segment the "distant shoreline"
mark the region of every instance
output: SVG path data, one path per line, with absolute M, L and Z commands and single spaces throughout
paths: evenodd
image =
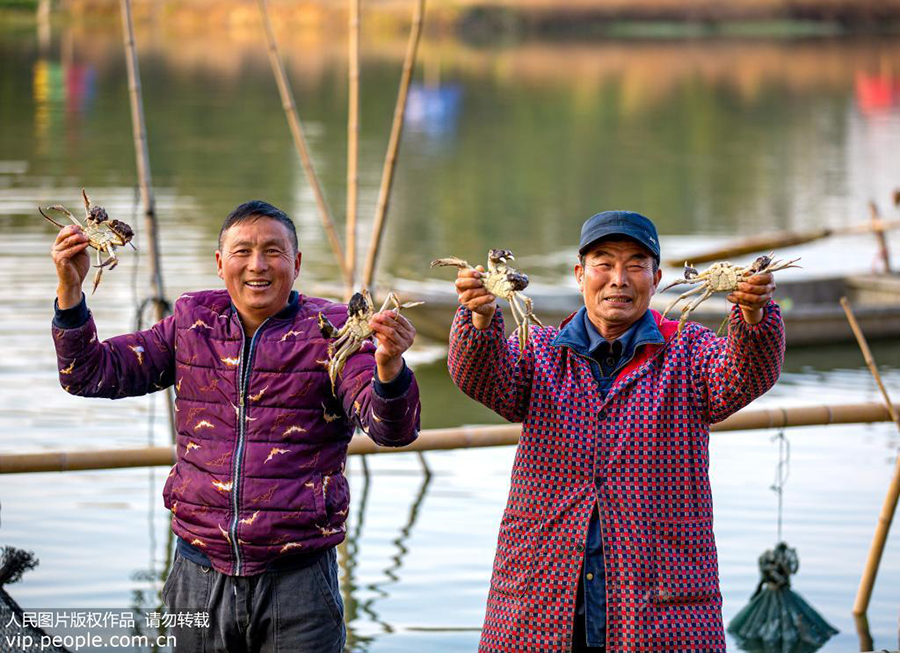
M 504 37 L 592 37 L 637 38 L 780 37 L 832 36 L 847 33 L 900 33 L 900 0 L 702 0 L 427 0 L 426 29 L 433 32 L 453 32 L 475 41 Z M 256 0 L 132 0 L 137 18 L 146 17 L 180 23 L 233 28 L 256 18 Z M 339 0 L 269 0 L 272 18 L 289 26 L 323 28 L 346 26 L 347 6 Z M 119 0 L 0 0 L 0 11 L 33 12 L 42 1 L 48 2 L 54 11 L 74 20 L 92 19 L 119 12 Z M 363 19 L 374 20 L 382 31 L 404 30 L 412 10 L 413 0 L 363 0 Z

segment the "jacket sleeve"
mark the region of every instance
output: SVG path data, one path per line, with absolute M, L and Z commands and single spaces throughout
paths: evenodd
M 692 370 L 694 386 L 702 408 L 710 423 L 720 422 L 769 390 L 776 382 L 780 374 L 784 358 L 785 346 L 784 327 L 779 308 L 773 301 L 764 308 L 764 317 L 759 323 L 752 325 L 744 321 L 739 307 L 735 304 L 729 318 L 729 329 L 727 338 L 718 338 L 709 329 L 703 329 L 693 344 Z
M 335 391 L 346 415 L 350 416 L 360 429 L 379 445 L 396 447 L 409 444 L 418 437 L 421 410 L 418 385 L 413 373 L 409 371 L 411 378 L 405 392 L 396 396 L 384 397 L 376 391 L 374 378 L 376 367 L 374 356 L 374 346 L 370 343 L 365 343 L 362 349 L 347 359 Z
M 175 333 L 174 316 L 170 316 L 146 330 L 119 336 L 100 342 L 92 316 L 81 327 L 68 329 L 52 326 L 52 334 L 57 354 L 60 384 L 66 392 L 74 395 L 115 399 L 131 396 L 138 396 L 164 389 L 173 384 L 175 367 L 174 350 Z
M 461 306 L 457 311 L 450 333 L 448 364 L 451 377 L 458 388 L 471 398 L 483 404 L 507 420 L 517 422 L 524 420 L 530 397 L 534 365 L 533 347 L 527 348 L 520 362 L 518 338 L 514 335 L 506 340 L 502 314 L 498 306 L 489 329 L 477 330 L 472 322 L 472 311 Z

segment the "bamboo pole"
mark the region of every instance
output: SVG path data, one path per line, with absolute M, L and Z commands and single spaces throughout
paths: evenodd
M 121 9 L 132 122 L 137 172 L 140 186 L 141 200 L 144 207 L 144 223 L 152 289 L 157 321 L 164 319 L 168 312 L 168 303 L 166 299 L 160 261 L 158 229 L 155 212 L 155 199 L 152 183 L 147 135 L 143 107 L 142 90 L 130 0 L 121 0 Z M 172 390 L 166 389 L 165 393 L 169 419 L 171 440 L 174 444 L 176 431 Z
M 44 57 L 49 55 L 52 39 L 52 29 L 50 20 L 51 14 L 51 0 L 38 0 L 36 12 L 37 34 L 40 54 Z
M 415 66 L 417 52 L 422 28 L 425 5 L 425 0 L 416 0 L 407 48 L 402 71 L 400 86 L 395 108 L 391 133 L 384 163 L 382 177 L 373 225 L 372 238 L 369 245 L 362 283 L 363 287 L 370 287 L 373 281 L 375 268 L 380 248 L 393 180 L 395 167 L 402 133 L 410 82 Z
M 885 231 L 884 224 L 880 217 L 877 205 L 874 201 L 869 201 L 870 218 L 870 222 L 872 226 L 872 230 L 876 236 L 879 248 L 879 257 L 882 261 L 885 273 L 890 274 L 891 268 L 890 255 Z
M 856 629 L 859 642 L 859 651 L 872 651 L 874 644 L 870 631 L 867 616 L 863 614 L 861 615 L 854 615 L 854 622 Z
M 873 232 L 882 232 L 900 227 L 900 220 L 883 220 L 876 218 L 869 222 L 838 228 L 818 228 L 799 232 L 787 231 L 775 232 L 752 237 L 711 250 L 687 257 L 686 261 L 692 264 L 699 264 L 753 253 L 769 251 L 802 244 L 832 236 L 862 234 Z M 686 260 L 665 259 L 663 264 L 679 268 Z
M 326 235 L 342 276 L 347 284 L 349 278 L 344 251 L 334 226 L 330 211 L 312 162 L 288 78 L 280 54 L 267 9 L 267 0 L 257 0 L 267 40 L 267 46 L 270 62 L 295 146 L 300 157 L 308 182 L 312 189 Z
M 359 47 L 360 27 L 360 0 L 349 0 L 350 7 L 349 18 L 349 50 L 348 131 L 346 221 L 346 249 L 347 280 L 345 286 L 345 300 L 349 300 L 354 290 L 356 271 L 356 232 L 358 197 L 359 82 L 359 65 L 360 51 Z
M 148 447 L 145 448 L 71 452 L 62 451 L 21 454 L 0 454 L 0 474 L 101 469 L 152 466 L 171 466 L 176 460 L 174 447 Z M 741 410 L 722 422 L 711 426 L 711 430 L 716 432 L 760 430 L 784 427 L 884 422 L 892 418 L 882 403 L 863 403 Z M 521 431 L 520 423 L 490 426 L 470 426 L 454 428 L 422 430 L 414 443 L 403 447 L 382 447 L 365 437 L 354 437 L 349 446 L 348 455 L 384 454 L 517 445 Z
M 900 456 L 898 456 L 893 477 L 883 504 L 882 509 L 854 605 L 853 610 L 854 615 L 866 614 L 883 551 L 900 495 Z M 884 400 L 884 404 L 893 422 L 900 428 L 900 418 L 884 386 L 876 364 L 863 333 L 858 324 L 846 297 L 842 297 L 840 301 L 861 350 L 866 363 L 879 388 Z

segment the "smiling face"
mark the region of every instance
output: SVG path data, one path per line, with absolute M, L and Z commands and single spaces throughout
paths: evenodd
M 584 254 L 584 264 L 578 263 L 575 267 L 575 276 L 583 296 L 589 319 L 602 336 L 608 340 L 618 338 L 648 310 L 651 298 L 659 284 L 662 272 L 654 267 L 654 260 L 649 251 L 635 241 L 619 240 L 599 241 Z
M 231 299 L 238 311 L 246 330 L 251 334 L 266 319 L 277 313 L 286 306 L 294 281 L 298 276 L 301 265 L 301 252 L 295 252 L 287 227 L 272 218 L 254 216 L 233 225 L 224 232 L 220 249 L 215 253 L 218 276 L 223 279 Z

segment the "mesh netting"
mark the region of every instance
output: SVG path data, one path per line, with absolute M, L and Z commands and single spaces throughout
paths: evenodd
M 759 557 L 761 580 L 749 603 L 730 622 L 727 629 L 743 650 L 755 653 L 810 653 L 817 650 L 838 631 L 829 624 L 803 599 L 790 589 L 790 576 L 796 573 L 799 567 L 799 560 L 795 549 L 789 547 L 781 541 L 774 549 L 768 550 Z

